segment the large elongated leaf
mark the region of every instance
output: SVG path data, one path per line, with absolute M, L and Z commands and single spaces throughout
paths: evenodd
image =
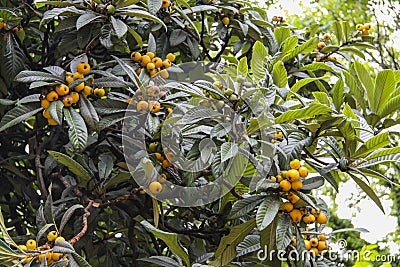
M 274 35 L 276 40 L 278 44 L 279 47 L 286 39 L 290 37 L 290 28 L 288 27 L 279 27 L 274 30 Z
M 316 78 L 308 78 L 302 79 L 298 81 L 293 85 L 291 89 L 291 93 L 295 93 L 299 90 L 304 86 L 312 82 L 320 80 L 325 79 L 325 77 L 320 77 Z M 289 93 L 288 96 L 289 98 Z
M 111 18 L 111 23 L 118 38 L 122 38 L 127 32 L 128 31 L 128 27 L 124 22 L 119 19 L 115 19 L 112 15 Z
M 246 198 L 235 202 L 235 203 L 232 208 L 231 212 L 229 216 L 229 219 L 235 219 L 243 216 L 247 214 L 253 210 L 256 207 L 264 200 L 264 196 L 253 196 Z
M 96 111 L 101 115 L 106 115 L 118 113 L 127 111 L 128 104 L 122 101 L 110 99 L 99 99 L 93 103 L 93 105 Z
M 63 165 L 69 168 L 67 169 L 74 174 L 75 174 L 78 181 L 78 182 L 82 182 L 89 181 L 92 177 L 92 175 L 81 165 L 76 161 L 70 157 L 66 155 L 59 152 L 53 151 L 48 151 L 48 152 L 54 159 L 54 160 Z
M 243 241 L 250 231 L 253 230 L 256 225 L 255 219 L 251 219 L 251 220 L 239 225 L 232 227 L 230 233 L 226 236 L 222 237 L 218 247 L 215 254 L 215 260 L 211 264 L 217 267 L 224 266 L 229 263 L 237 256 L 236 247 L 239 243 Z
M 396 147 L 394 148 L 388 148 L 380 149 L 371 154 L 366 157 L 366 160 L 368 160 L 384 156 L 391 155 L 400 154 L 400 147 Z
M 391 70 L 381 70 L 376 77 L 375 88 L 373 105 L 371 108 L 372 111 L 379 114 L 387 103 L 390 98 L 392 93 L 395 89 L 396 84 L 395 79 L 394 72 Z
M 70 109 L 64 109 L 65 118 L 69 126 L 69 130 L 68 131 L 70 141 L 73 147 L 76 152 L 80 152 L 84 150 L 87 144 L 88 137 L 88 133 L 86 125 L 81 115 L 73 109 L 69 108 Z
M 59 100 L 51 103 L 48 110 L 49 110 L 50 116 L 56 121 L 58 125 L 60 125 L 62 124 L 63 114 L 63 108 L 64 106 L 61 100 Z
M 148 258 L 141 258 L 137 260 L 143 261 L 149 263 L 156 264 L 157 266 L 170 267 L 181 267 L 181 265 L 179 263 L 172 259 L 168 257 L 164 256 L 152 256 Z
M 90 23 L 98 18 L 104 17 L 96 13 L 85 13 L 78 17 L 78 18 L 76 22 L 76 29 L 79 30 L 86 25 Z
M 362 157 L 378 149 L 385 147 L 390 144 L 389 135 L 388 131 L 377 135 L 373 137 L 363 144 L 356 152 L 352 157 L 354 158 L 361 157 Z
M 281 251 L 285 250 L 290 243 L 292 239 L 292 232 L 291 219 L 288 213 L 283 213 L 281 217 L 279 218 L 276 231 L 276 241 L 277 249 Z
M 252 57 L 250 64 L 252 73 L 253 73 L 254 79 L 258 81 L 262 79 L 266 74 L 266 70 L 264 65 L 266 60 L 266 57 L 268 54 L 266 49 L 262 43 L 258 41 L 254 44 L 254 45 Z
M 80 112 L 84 120 L 89 127 L 90 128 L 94 130 L 98 129 L 99 118 L 97 113 L 91 102 L 84 96 L 82 95 L 80 98 L 79 102 Z
M 332 109 L 328 106 L 316 103 L 313 103 L 307 107 L 300 109 L 296 109 L 287 111 L 278 117 L 275 121 L 276 124 L 287 122 L 298 119 L 306 119 L 311 118 L 317 115 L 319 115 L 328 114 L 332 112 Z
M 27 119 L 42 110 L 39 103 L 30 103 L 32 104 L 23 105 L 19 105 L 7 112 L 2 119 L 0 123 L 0 132 L 17 124 Z
M 155 227 L 148 222 L 144 220 L 140 222 L 144 227 L 156 237 L 159 238 L 164 241 L 164 242 L 172 252 L 173 252 L 184 261 L 187 266 L 190 266 L 190 263 L 189 258 L 187 254 L 183 249 L 178 242 L 178 235 L 179 234 L 166 232 L 155 228 Z
M 10 83 L 14 78 L 20 71 L 24 69 L 25 65 L 24 64 L 25 57 L 16 40 L 13 34 L 9 34 L 6 40 L 6 44 L 4 53 L 2 61 L 4 65 L 2 66 L 6 72 L 7 76 L 10 80 Z
M 400 154 L 391 154 L 389 155 L 388 155 L 376 157 L 371 158 L 360 164 L 357 166 L 364 168 L 379 165 L 377 164 L 395 163 L 399 164 L 400 162 Z
M 7 228 L 5 224 L 4 218 L 2 213 L 1 210 L 1 206 L 0 208 L 0 231 L 4 240 L 5 241 L 9 244 L 11 244 L 17 247 L 17 244 L 15 242 L 8 233 Z M 1 255 L 1 250 L 0 252 L 0 257 Z
M 313 51 L 317 45 L 319 41 L 318 37 L 313 37 L 306 42 L 294 49 L 294 50 L 284 57 L 283 61 L 286 62 L 300 54 L 303 53 L 305 54 Z
M 64 81 L 62 80 L 61 80 L 60 76 L 56 76 L 56 75 L 45 72 L 37 71 L 30 71 L 24 70 L 17 75 L 14 80 L 18 82 L 27 83 L 29 83 L 37 81 L 47 81 L 58 82 L 62 83 Z
M 122 16 L 124 15 L 128 16 L 141 18 L 149 20 L 154 21 L 160 24 L 167 30 L 167 28 L 165 24 L 164 24 L 162 20 L 146 11 L 138 9 L 129 9 L 129 11 L 118 13 Z
M 375 85 L 373 80 L 372 80 L 370 72 L 366 69 L 366 67 L 356 60 L 352 65 L 352 67 L 355 71 L 356 74 L 358 78 L 361 82 L 363 86 L 366 93 L 367 99 L 370 107 L 371 107 L 375 106 L 373 105 L 375 101 L 374 97 L 375 93 Z
M 352 178 L 361 188 L 377 205 L 382 211 L 384 213 L 385 213 L 384 209 L 379 197 L 376 194 L 371 187 L 362 180 L 354 175 L 350 174 L 350 175 Z
M 333 88 L 332 95 L 333 102 L 335 107 L 337 111 L 340 111 L 340 108 L 344 101 L 344 83 L 342 78 L 340 78 L 335 84 Z
M 64 213 L 60 223 L 59 230 L 60 236 L 64 228 L 69 219 L 71 218 L 75 210 L 79 209 L 84 208 L 81 204 L 76 204 L 68 208 L 68 210 Z
M 240 257 L 253 252 L 260 250 L 261 246 L 260 243 L 260 239 L 259 235 L 249 235 L 245 237 L 245 239 L 241 242 L 239 243 L 236 249 L 237 255 L 237 257 Z
M 400 95 L 398 95 L 388 100 L 388 102 L 379 110 L 379 114 L 381 117 L 385 117 L 395 112 L 396 111 L 398 111 L 398 107 L 400 106 Z
M 156 14 L 160 9 L 162 5 L 162 0 L 149 0 L 147 1 L 148 11 L 152 14 Z
M 273 80 L 275 85 L 281 88 L 287 87 L 286 86 L 288 81 L 287 72 L 282 61 L 278 61 L 278 62 L 274 64 L 273 68 L 272 73 Z
M 259 207 L 257 211 L 256 218 L 257 226 L 260 231 L 264 230 L 267 227 L 271 224 L 277 214 L 279 210 L 280 202 L 280 200 L 278 196 L 274 194 L 270 195 L 267 195 L 264 200 Z

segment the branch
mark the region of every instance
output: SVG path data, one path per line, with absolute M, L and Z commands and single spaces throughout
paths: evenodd
M 201 25 L 200 42 L 201 47 L 202 45 L 203 51 L 203 52 L 210 61 L 212 61 L 212 59 L 205 45 L 204 40 L 205 23 L 204 11 L 202 11 L 201 14 L 202 25 Z
M 214 62 L 216 62 L 218 59 L 223 53 L 227 47 L 229 43 L 229 41 L 231 37 L 231 32 L 228 32 L 224 40 L 224 44 L 220 51 L 219 52 L 212 60 Z
M 110 201 L 106 203 L 101 203 L 99 206 L 99 208 L 105 208 L 116 204 L 120 202 L 128 199 L 133 197 L 137 192 L 141 190 L 140 186 L 139 188 L 133 188 L 130 193 L 128 193 L 120 197 Z
M 90 215 L 90 211 L 89 211 L 92 206 L 93 201 L 89 201 L 89 202 L 85 209 L 84 208 L 84 212 L 82 220 L 83 222 L 82 221 L 83 226 L 81 231 L 78 234 L 68 241 L 71 245 L 73 245 L 81 239 L 85 234 L 88 228 L 88 218 Z
M 43 143 L 36 144 L 38 144 L 36 148 L 35 159 L 36 174 L 37 176 L 38 186 L 41 193 L 42 199 L 47 199 L 48 194 L 45 183 L 42 169 L 44 168 L 41 163 L 40 159 L 43 149 Z

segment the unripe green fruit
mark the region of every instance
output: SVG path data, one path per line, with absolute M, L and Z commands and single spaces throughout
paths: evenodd
M 229 99 L 231 101 L 237 101 L 238 99 L 236 95 L 231 95 Z
M 225 95 L 227 96 L 231 96 L 233 94 L 233 90 L 229 88 L 225 91 Z
M 108 5 L 107 7 L 107 11 L 111 14 L 113 14 L 115 11 L 115 6 L 113 5 Z

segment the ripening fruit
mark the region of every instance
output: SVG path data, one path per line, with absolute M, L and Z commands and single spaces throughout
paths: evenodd
M 356 30 L 359 31 L 365 30 L 364 29 L 364 25 L 360 24 L 357 24 L 356 26 Z
M 365 29 L 363 29 L 361 34 L 364 35 L 369 35 L 369 30 Z
M 19 249 L 24 251 L 28 249 L 27 248 L 26 245 L 18 245 L 18 247 Z
M 318 242 L 319 242 L 317 238 L 311 238 L 310 241 L 311 246 L 313 247 L 317 247 L 318 246 Z
M 155 70 L 155 68 L 156 68 L 154 63 L 148 63 L 146 66 L 146 67 L 148 71 Z
M 84 78 L 84 75 L 83 74 L 79 72 L 75 72 L 73 76 L 74 80 L 80 79 Z
M 148 88 L 147 91 L 147 92 L 150 96 L 155 97 L 159 96 L 160 92 L 160 88 L 157 86 L 152 86 Z
M 48 120 L 48 124 L 52 126 L 55 126 L 59 124 L 53 119 L 51 118 L 49 119 Z
M 296 237 L 292 237 L 291 244 L 292 246 L 296 246 L 297 242 Z
M 25 262 L 25 264 L 30 262 L 33 258 L 34 257 L 28 257 L 24 259 L 23 262 L 24 264 Z
M 130 57 L 133 61 L 138 62 L 140 61 L 142 57 L 140 53 L 138 52 L 132 52 L 130 56 Z
M 162 63 L 165 68 L 167 68 L 171 67 L 171 61 L 169 59 L 165 59 Z
M 43 112 L 43 117 L 47 119 L 50 119 L 51 117 L 51 116 L 48 109 L 45 109 Z
M 299 172 L 297 170 L 293 169 L 292 169 L 287 171 L 286 176 L 287 180 L 293 182 L 299 180 L 300 176 Z
M 32 250 L 36 249 L 36 241 L 32 239 L 30 239 L 26 242 L 26 246 L 28 250 Z
M 152 62 L 155 66 L 155 68 L 161 68 L 163 66 L 163 62 L 161 58 L 157 57 L 156 57 L 152 59 Z
M 57 240 L 55 239 L 59 236 L 58 235 L 57 231 L 52 231 L 48 233 L 47 237 L 48 241 L 52 241 Z
M 41 106 L 46 109 L 49 108 L 50 104 L 50 101 L 46 99 L 42 99 L 41 102 Z
M 142 67 L 146 67 L 148 63 L 152 62 L 151 61 L 151 58 L 146 54 L 147 55 L 143 55 L 141 59 L 141 65 Z
M 283 179 L 282 175 L 277 175 L 277 182 L 279 182 L 280 183 Z
M 83 95 L 87 96 L 91 94 L 92 94 L 93 89 L 89 86 L 84 86 L 83 93 L 82 91 Z
M 140 75 L 141 71 L 141 68 L 137 68 L 135 71 L 136 74 L 139 75 Z
M 293 209 L 289 214 L 292 219 L 293 222 L 297 223 L 301 221 L 302 217 L 301 212 L 297 209 Z
M 319 253 L 318 249 L 316 248 L 312 248 L 311 247 L 310 252 L 313 257 L 316 257 Z
M 222 19 L 222 23 L 226 26 L 229 25 L 230 21 L 229 17 L 225 17 Z
M 38 259 L 39 262 L 43 262 L 43 261 L 46 256 L 46 254 L 40 254 L 37 259 Z
M 283 189 L 281 190 L 286 192 L 289 191 L 291 188 L 291 183 L 289 181 L 285 180 L 284 180 L 280 182 L 280 188 Z
M 321 49 L 325 47 L 326 45 L 326 43 L 324 42 L 319 42 L 317 46 L 320 50 Z
M 159 102 L 157 101 L 151 101 L 149 107 L 151 113 L 156 113 L 160 111 L 161 106 Z
M 318 245 L 317 247 L 319 251 L 322 251 L 326 249 L 327 247 L 326 242 L 324 241 L 320 241 L 319 240 Z
M 157 182 L 164 183 L 167 181 L 167 176 L 165 174 L 161 174 L 158 178 L 157 180 L 159 181 Z
M 157 160 L 160 161 L 164 160 L 164 158 L 161 153 L 156 153 L 154 154 Z
M 272 176 L 268 179 L 271 180 L 272 182 L 276 182 L 276 177 L 274 176 Z
M 55 253 L 53 252 L 51 256 L 51 259 L 55 261 L 61 260 L 59 259 L 61 258 L 63 254 L 61 253 Z
M 156 55 L 152 52 L 147 52 L 146 54 L 150 59 L 151 61 L 155 56 Z
M 75 79 L 71 76 L 67 76 L 69 77 L 66 77 L 66 82 L 69 84 L 73 82 L 74 80 Z
M 306 250 L 310 250 L 311 248 L 311 244 L 309 240 L 304 240 Z
M 65 107 L 69 107 L 73 104 L 73 100 L 71 96 L 70 95 L 66 95 L 68 96 L 63 97 L 62 102 L 63 103 Z
M 167 8 L 171 5 L 170 1 L 168 0 L 162 0 L 162 8 L 166 9 Z
M 169 74 L 167 70 L 165 68 L 163 71 L 162 69 L 159 73 L 162 78 L 167 79 L 169 76 Z
M 7 25 L 6 21 L 2 21 L 1 23 L 0 21 L 0 29 L 5 29 Z
M 320 241 L 326 241 L 327 237 L 325 235 L 321 234 L 317 236 Z
M 72 98 L 72 103 L 74 104 L 78 102 L 79 100 L 79 94 L 76 92 L 71 92 L 70 95 Z
M 303 183 L 299 180 L 295 180 L 297 181 L 292 182 L 291 186 L 293 190 L 297 190 L 296 191 L 301 189 L 303 185 Z
M 324 213 L 320 213 L 317 217 L 317 222 L 320 224 L 326 224 L 328 222 L 328 218 L 327 217 Z
M 81 83 L 74 87 L 74 89 L 76 92 L 80 92 L 84 90 L 85 86 L 84 82 Z
M 292 192 L 291 191 L 288 195 L 288 200 L 293 204 L 297 203 L 300 199 L 297 195 Z
M 298 171 L 299 171 L 299 173 L 302 178 L 306 178 L 308 175 L 308 169 L 306 167 L 302 166 L 303 167 L 300 167 Z
M 315 218 L 314 215 L 308 214 L 310 215 L 306 215 L 303 217 L 303 221 L 307 224 L 311 224 L 315 222 Z
M 65 238 L 61 236 L 59 236 L 54 240 L 57 241 L 65 241 Z
M 292 203 L 289 202 L 285 202 L 282 207 L 285 212 L 291 212 L 293 209 L 294 208 Z
M 148 111 L 149 107 L 149 106 L 148 102 L 147 102 L 143 100 L 141 101 L 139 101 L 137 105 L 137 111 L 141 113 L 146 113 Z
M 295 159 L 291 161 L 290 164 L 290 168 L 293 169 L 297 170 L 299 169 L 301 165 L 299 160 L 297 159 Z
M 67 85 L 63 84 L 59 84 L 61 85 L 57 85 L 55 88 L 55 90 L 59 96 L 63 96 L 68 94 L 69 93 L 69 89 Z
M 105 90 L 102 88 L 97 88 L 95 89 L 94 90 L 94 94 L 98 97 L 100 98 L 104 96 L 105 94 Z
M 368 23 L 364 25 L 364 29 L 366 30 L 370 30 L 371 28 L 371 23 Z
M 82 63 L 77 64 L 77 72 L 78 72 L 84 75 L 85 74 L 87 74 L 90 70 L 91 69 L 89 64 L 85 62 L 80 62 Z
M 175 58 L 176 58 L 174 54 L 170 53 L 169 52 L 166 56 L 166 60 L 167 58 L 170 62 L 174 62 Z
M 325 41 L 329 41 L 331 39 L 331 35 L 329 33 L 325 33 L 323 36 L 323 38 Z
M 54 101 L 58 100 L 58 94 L 54 91 L 49 92 L 46 96 L 46 99 L 51 102 Z
M 158 181 L 154 181 L 150 183 L 149 187 L 149 191 L 153 194 L 158 194 L 162 191 L 162 187 L 161 183 L 157 182 Z
M 167 168 L 171 166 L 171 163 L 166 159 L 165 158 L 162 162 L 162 166 L 163 168 Z
M 155 74 L 156 76 L 157 71 L 154 69 L 149 71 L 149 74 L 152 78 Z M 151 64 L 152 64 L 152 63 L 151 62 Z

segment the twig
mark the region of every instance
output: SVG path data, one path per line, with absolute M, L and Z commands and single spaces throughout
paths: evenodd
M 221 49 L 217 55 L 211 60 L 214 62 L 216 62 L 221 55 L 223 54 L 229 43 L 229 41 L 231 37 L 231 32 L 228 32 L 225 38 L 224 43 Z
M 41 193 L 42 199 L 47 199 L 48 193 L 46 189 L 45 181 L 44 180 L 43 173 L 42 169 L 44 168 L 42 165 L 40 160 L 41 154 L 43 150 L 43 143 L 39 143 L 36 149 L 35 158 L 35 164 L 37 177 L 38 185 L 39 189 Z
M 73 245 L 81 239 L 85 234 L 88 228 L 88 218 L 90 215 L 90 208 L 92 207 L 93 201 L 89 201 L 88 205 L 85 207 L 83 216 L 82 221 L 83 221 L 82 224 L 83 225 L 82 229 L 78 234 L 68 241 L 71 245 Z
M 126 200 L 134 196 L 137 192 L 141 190 L 141 188 L 133 188 L 130 193 L 124 195 L 120 197 L 110 201 L 106 203 L 103 203 L 99 205 L 99 208 L 103 208 L 111 206 L 116 204 L 124 200 Z
M 305 151 L 307 155 L 317 162 L 325 166 L 329 164 L 325 162 L 324 162 L 317 158 L 309 151 L 308 150 L 307 148 L 302 149 Z

